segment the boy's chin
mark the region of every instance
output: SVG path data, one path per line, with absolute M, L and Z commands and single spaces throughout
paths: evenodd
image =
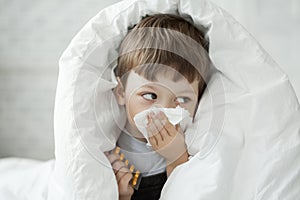
M 143 141 L 147 142 L 146 138 L 143 136 L 143 135 L 138 129 L 131 126 L 128 126 L 128 123 L 125 128 L 127 130 L 128 134 L 129 134 L 137 139 L 141 141 Z
M 133 135 L 132 136 L 139 140 L 147 142 L 146 138 L 141 134 L 143 133 L 138 132 L 134 132 L 129 134 Z

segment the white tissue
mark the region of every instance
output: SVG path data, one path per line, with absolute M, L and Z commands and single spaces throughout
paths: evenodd
M 147 115 L 152 111 L 156 114 L 160 111 L 164 112 L 164 113 L 172 125 L 173 123 L 174 127 L 176 124 L 180 123 L 180 126 L 184 133 L 186 129 L 192 122 L 192 118 L 190 117 L 190 113 L 185 109 L 179 106 L 175 107 L 177 108 L 168 108 L 152 107 L 149 109 L 143 111 L 135 115 L 133 119 L 138 129 L 143 135 L 146 138 L 148 147 L 149 146 L 151 146 L 148 137 L 147 129 L 146 129 L 148 121 L 147 119 Z

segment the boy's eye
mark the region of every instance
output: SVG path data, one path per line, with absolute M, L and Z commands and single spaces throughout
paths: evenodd
M 189 102 L 190 100 L 190 98 L 186 97 L 177 97 L 176 101 L 182 104 L 185 103 Z
M 146 93 L 141 96 L 147 100 L 152 100 L 157 99 L 157 95 L 153 93 Z

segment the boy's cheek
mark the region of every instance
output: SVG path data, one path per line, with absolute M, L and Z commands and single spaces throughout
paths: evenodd
M 190 115 L 190 117 L 194 118 L 193 117 L 195 116 L 198 106 L 198 104 L 196 103 L 194 103 L 192 104 L 185 108 L 185 109 L 189 111 Z
M 127 112 L 128 112 L 130 117 L 133 119 L 134 116 L 139 113 L 152 107 L 151 106 L 151 105 L 139 102 L 140 101 L 134 101 L 136 102 L 132 102 L 128 107 Z

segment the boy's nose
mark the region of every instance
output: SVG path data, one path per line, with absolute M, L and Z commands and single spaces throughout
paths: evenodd
M 157 103 L 156 106 L 166 108 L 175 108 L 180 104 L 176 101 L 172 99 L 173 100 L 169 100 L 169 99 L 167 100 L 163 100 L 159 102 L 158 101 L 158 105 Z

